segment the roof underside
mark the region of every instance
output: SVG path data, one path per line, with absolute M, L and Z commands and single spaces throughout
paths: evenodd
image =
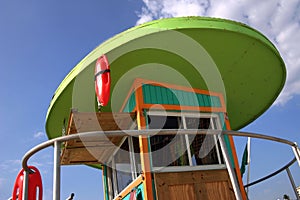
M 49 138 L 60 136 L 62 127 L 66 125 L 71 108 L 76 108 L 80 112 L 94 112 L 97 106 L 95 97 L 94 82 L 94 68 L 96 59 L 103 54 L 106 54 L 111 65 L 111 77 L 112 81 L 111 94 L 111 102 L 105 107 L 100 112 L 118 112 L 135 78 L 140 78 L 213 91 L 223 93 L 232 130 L 237 130 L 245 126 L 254 120 L 270 107 L 279 94 L 284 85 L 286 73 L 284 63 L 278 52 L 271 42 L 257 31 L 242 24 L 226 20 L 197 17 L 185 17 L 158 20 L 128 30 L 103 43 L 83 59 L 69 74 L 63 81 L 55 93 L 48 110 L 46 122 L 46 131 Z

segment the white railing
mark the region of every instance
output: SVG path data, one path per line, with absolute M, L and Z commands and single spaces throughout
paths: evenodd
M 68 141 L 78 139 L 84 140 L 90 137 L 104 137 L 111 136 L 109 137 L 118 136 L 142 136 L 165 135 L 185 134 L 190 135 L 196 134 L 211 135 L 218 135 L 221 145 L 224 141 L 222 136 L 227 135 L 242 137 L 247 137 L 268 140 L 276 142 L 285 144 L 291 147 L 294 153 L 295 158 L 286 165 L 280 169 L 273 173 L 258 180 L 244 186 L 245 187 L 249 187 L 263 181 L 276 175 L 284 170 L 288 171 L 287 172 L 296 196 L 298 200 L 300 200 L 299 196 L 297 193 L 295 184 L 292 176 L 290 172 L 289 168 L 294 162 L 298 161 L 300 167 L 300 150 L 297 144 L 288 140 L 276 137 L 260 134 L 248 132 L 244 132 L 223 130 L 200 130 L 195 129 L 191 130 L 182 129 L 174 130 L 175 129 L 169 130 L 166 129 L 162 130 L 153 130 L 128 130 L 124 131 L 120 130 L 116 131 L 99 131 L 79 133 L 60 137 L 49 140 L 36 146 L 27 152 L 24 156 L 22 162 L 22 166 L 25 172 L 24 175 L 23 196 L 23 200 L 27 200 L 28 176 L 31 171 L 29 168 L 27 163 L 31 156 L 41 150 L 50 146 L 54 146 L 54 160 L 53 183 L 53 200 L 60 200 L 60 159 L 61 143 Z M 227 156 L 224 157 L 226 163 L 230 163 Z M 229 170 L 229 175 L 233 177 L 233 172 Z

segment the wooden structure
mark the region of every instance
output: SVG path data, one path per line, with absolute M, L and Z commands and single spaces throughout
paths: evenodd
M 84 139 L 67 142 L 64 146 L 61 161 L 62 165 L 79 164 L 86 164 L 101 165 L 104 173 L 104 182 L 107 200 L 116 198 L 128 199 L 131 192 L 140 187 L 139 191 L 144 199 L 202 199 L 236 199 L 233 188 L 222 153 L 217 137 L 201 135 L 187 135 L 183 136 L 169 135 L 158 135 L 149 137 L 116 135 L 110 136 L 101 131 L 123 130 L 126 134 L 126 130 L 135 129 L 188 129 L 220 129 L 227 124 L 226 111 L 223 98 L 221 94 L 198 89 L 179 86 L 140 79 L 136 79 L 124 102 L 120 113 L 89 113 L 71 112 L 67 130 L 67 134 L 95 131 L 100 131 L 98 136 L 88 140 Z M 232 139 L 227 137 L 227 146 L 233 158 L 235 173 L 240 174 Z M 205 157 L 198 154 L 202 151 L 207 151 Z M 239 193 L 245 193 L 240 183 Z M 235 177 L 241 182 L 240 175 Z

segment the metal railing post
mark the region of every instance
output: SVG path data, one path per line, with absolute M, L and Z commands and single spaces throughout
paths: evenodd
M 230 179 L 231 180 L 235 195 L 237 200 L 242 200 L 242 199 L 238 183 L 237 184 L 237 179 L 235 175 L 235 172 L 232 165 L 229 154 L 228 153 L 226 145 L 224 141 L 224 135 L 222 134 L 219 138 L 221 148 L 224 158 L 225 164 L 226 164 Z
M 60 158 L 61 142 L 57 141 L 55 141 L 54 144 L 54 162 L 53 179 L 53 200 L 60 200 Z
M 292 147 L 293 151 L 298 162 L 299 167 L 300 165 L 300 151 L 298 146 L 295 142 L 294 145 Z
M 22 200 L 27 200 L 28 198 L 28 184 L 29 172 L 26 170 L 24 170 L 24 174 L 23 185 L 23 189 Z
M 290 168 L 286 168 L 287 173 L 290 181 L 293 188 L 293 190 L 296 196 L 297 200 L 300 200 L 299 194 L 298 193 L 296 189 L 296 185 L 293 178 L 291 173 L 289 169 Z

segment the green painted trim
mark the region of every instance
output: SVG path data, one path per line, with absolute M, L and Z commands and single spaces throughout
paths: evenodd
M 228 152 L 232 166 L 235 168 L 234 160 L 232 150 L 230 146 L 230 142 L 228 136 L 229 135 L 224 135 L 224 140 L 227 147 Z
M 105 200 L 109 200 L 108 190 L 107 175 L 107 166 L 103 166 L 103 175 L 104 175 L 103 179 L 104 189 L 106 190 L 102 191 L 105 193 Z

